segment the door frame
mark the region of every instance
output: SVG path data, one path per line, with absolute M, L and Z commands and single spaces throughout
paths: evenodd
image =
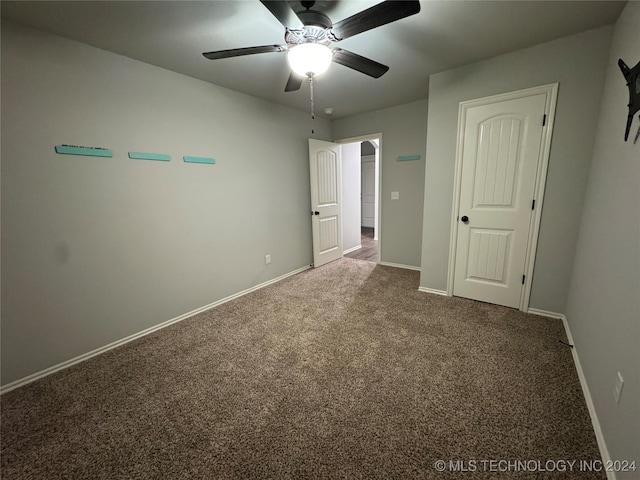
M 468 108 L 476 107 L 541 94 L 546 94 L 545 110 L 546 122 L 542 132 L 541 147 L 539 157 L 534 190 L 535 206 L 530 222 L 524 270 L 525 278 L 525 283 L 520 297 L 519 310 L 527 312 L 529 303 L 542 209 L 549 160 L 559 83 L 553 83 L 526 89 L 460 102 L 459 106 L 454 181 L 453 208 L 452 213 L 450 235 L 447 290 L 447 296 L 453 296 L 453 291 L 457 245 L 459 208 L 461 188 L 463 151 L 465 128 Z
M 374 233 L 377 236 L 378 258 L 377 264 L 381 262 L 381 252 L 382 238 L 381 234 L 382 228 L 382 178 L 382 133 L 375 133 L 352 137 L 332 141 L 335 143 L 340 144 L 347 144 L 368 141 L 377 141 L 378 144 L 376 148 L 378 155 L 376 169 L 377 182 L 376 187 L 378 194 L 377 210 L 376 213 L 378 230 Z

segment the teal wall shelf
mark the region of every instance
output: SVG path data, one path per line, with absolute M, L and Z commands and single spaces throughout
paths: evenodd
M 215 164 L 216 162 L 214 158 L 204 157 L 184 156 L 183 158 L 185 163 L 191 163 L 210 164 Z
M 413 161 L 420 160 L 421 156 L 419 155 L 413 155 L 409 156 L 400 156 L 396 159 L 399 161 Z
M 82 156 L 105 157 L 113 157 L 113 152 L 109 149 L 97 147 L 89 147 L 69 145 L 59 145 L 54 147 L 57 154 L 79 155 Z
M 129 158 L 134 159 L 147 160 L 166 161 L 170 161 L 171 159 L 170 155 L 162 154 L 149 153 L 137 152 L 129 152 Z

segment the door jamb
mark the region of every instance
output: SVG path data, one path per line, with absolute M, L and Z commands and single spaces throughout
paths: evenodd
M 464 129 L 468 109 L 474 107 L 546 93 L 545 113 L 546 117 L 546 123 L 543 129 L 534 190 L 535 206 L 534 213 L 531 218 L 524 268 L 525 284 L 522 290 L 519 307 L 520 311 L 527 311 L 529 303 L 543 202 L 548 167 L 558 91 L 558 83 L 554 83 L 478 99 L 460 102 L 459 107 L 454 179 L 454 191 L 450 235 L 447 289 L 447 296 L 453 296 L 453 291 L 457 243 L 459 204 L 462 175 L 462 163 L 464 139 Z
M 382 132 L 341 139 L 332 141 L 335 143 L 340 144 L 346 144 L 367 141 L 377 140 L 378 144 L 376 149 L 378 153 L 377 170 L 376 174 L 377 178 L 377 183 L 376 187 L 378 191 L 378 207 L 376 212 L 378 229 L 377 235 L 378 237 L 378 264 L 382 261 L 381 255 L 382 237 L 381 233 L 382 229 L 382 201 L 383 199 L 382 192 Z

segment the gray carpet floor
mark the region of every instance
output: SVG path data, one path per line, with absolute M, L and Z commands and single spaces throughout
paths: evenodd
M 475 472 L 436 471 L 435 461 L 530 460 L 596 460 L 600 456 L 569 348 L 558 342 L 566 339 L 561 322 L 483 303 L 417 292 L 419 273 L 345 258 L 314 270 L 310 270 L 230 302 L 6 394 L 1 397 L 1 466 L 3 479 L 192 479 L 262 478 L 401 479 L 470 478 L 575 479 L 606 478 L 598 473 L 512 471 L 497 473 L 482 470 L 480 462 Z

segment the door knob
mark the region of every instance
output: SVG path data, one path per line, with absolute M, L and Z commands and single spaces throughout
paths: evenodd
M 316 211 L 312 211 L 311 214 L 312 215 L 320 215 L 320 212 Z
M 463 223 L 468 223 L 469 220 L 468 216 L 463 216 L 462 215 L 461 220 Z

